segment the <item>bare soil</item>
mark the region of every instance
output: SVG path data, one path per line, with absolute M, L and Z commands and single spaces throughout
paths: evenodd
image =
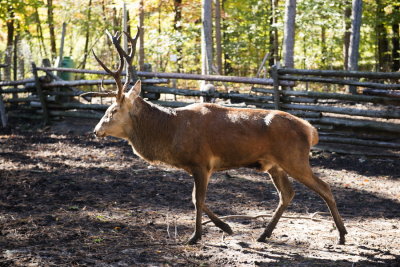
M 337 231 L 322 199 L 299 183 L 295 182 L 296 196 L 267 243 L 255 242 L 269 218 L 249 219 L 227 219 L 235 234 L 228 237 L 212 224 L 205 224 L 203 238 L 199 244 L 192 246 L 184 245 L 194 228 L 194 210 L 191 200 L 192 178 L 182 171 L 152 166 L 135 156 L 127 143 L 113 138 L 97 139 L 90 133 L 95 121 L 65 121 L 43 129 L 21 121 L 6 129 L 0 129 L 0 266 L 400 266 L 400 163 L 397 157 L 378 158 L 314 151 L 311 162 L 316 173 L 331 186 L 348 230 L 346 245 L 337 245 Z M 209 187 L 207 203 L 219 215 L 247 215 L 272 214 L 278 203 L 278 195 L 267 174 L 246 169 L 215 173 Z

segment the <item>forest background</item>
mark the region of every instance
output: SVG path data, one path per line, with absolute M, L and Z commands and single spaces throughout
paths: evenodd
M 18 70 L 13 74 L 12 68 L 4 73 L 3 79 L 19 79 L 29 75 L 30 61 L 41 63 L 44 58 L 48 58 L 54 66 L 56 62 L 61 42 L 62 23 L 67 24 L 63 56 L 71 56 L 77 68 L 99 69 L 90 52 L 92 48 L 108 64 L 116 62 L 114 49 L 103 33 L 107 28 L 110 32 L 121 31 L 123 12 L 123 1 L 109 0 L 0 0 L 0 63 L 18 64 Z M 214 47 L 213 60 L 220 74 L 243 76 L 254 76 L 265 55 L 271 52 L 267 65 L 271 65 L 279 61 L 282 55 L 285 4 L 284 0 L 213 0 L 213 39 Z M 143 24 L 143 32 L 144 44 L 141 52 L 145 63 L 151 63 L 153 71 L 166 72 L 201 73 L 201 1 L 168 0 L 125 1 L 128 12 L 128 29 L 132 34 L 136 34 L 136 25 Z M 345 0 L 297 0 L 294 60 L 294 67 L 305 69 L 346 69 L 350 36 L 352 2 Z M 400 0 L 363 0 L 359 66 L 359 70 L 372 71 L 398 71 L 400 66 L 399 45 Z

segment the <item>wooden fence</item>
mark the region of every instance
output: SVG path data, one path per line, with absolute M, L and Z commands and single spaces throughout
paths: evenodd
M 180 107 L 199 101 L 199 97 L 209 97 L 214 98 L 226 105 L 253 108 L 280 109 L 306 119 L 319 129 L 321 143 L 337 143 L 368 147 L 380 147 L 397 151 L 400 147 L 400 102 L 399 85 L 400 73 L 388 73 L 345 71 L 288 69 L 272 67 L 270 79 L 227 76 L 145 72 L 138 71 L 137 76 L 142 77 L 144 96 L 154 103 L 170 107 Z M 99 80 L 84 80 L 64 81 L 57 77 L 53 72 L 69 71 L 68 72 L 106 75 L 105 71 L 96 71 L 72 69 L 35 67 L 32 63 L 33 78 L 18 81 L 0 82 L 0 103 L 3 96 L 9 116 L 26 117 L 39 119 L 48 124 L 53 117 L 100 118 L 109 105 L 94 102 L 90 97 L 76 98 L 84 91 L 77 88 L 84 86 L 97 86 L 103 81 Z M 218 90 L 214 92 L 205 92 L 198 90 L 180 89 L 169 86 L 169 79 L 202 80 L 211 81 L 219 83 L 234 83 L 247 84 L 247 87 L 239 92 L 229 92 L 225 90 Z M 317 83 L 356 86 L 363 91 L 358 94 L 336 93 L 292 90 L 300 83 Z M 161 100 L 163 95 L 174 95 L 174 101 Z M 359 153 L 357 147 L 347 150 L 348 153 Z M 113 84 L 114 80 L 104 80 L 103 84 Z M 374 154 L 370 151 L 362 151 L 363 155 Z M 387 155 L 398 155 L 392 151 L 388 151 Z M 39 72 L 46 75 L 39 76 Z M 177 95 L 180 101 L 176 100 Z

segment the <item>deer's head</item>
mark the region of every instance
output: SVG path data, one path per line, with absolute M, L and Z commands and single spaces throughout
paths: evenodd
M 123 50 L 119 43 L 120 35 L 117 33 L 113 36 L 107 32 L 107 34 L 110 38 L 118 53 L 120 60 L 118 70 L 112 71 L 93 53 L 94 57 L 107 73 L 115 79 L 116 85 L 116 93 L 111 93 L 107 94 L 116 96 L 116 101 L 107 109 L 104 115 L 94 129 L 94 134 L 98 137 L 112 136 L 122 138 L 127 138 L 129 131 L 130 131 L 129 126 L 130 113 L 133 109 L 133 105 L 137 97 L 139 97 L 141 89 L 141 83 L 139 79 L 133 87 L 129 88 L 133 73 L 132 63 L 135 52 L 136 43 L 139 35 L 139 29 L 136 37 L 132 38 L 128 33 L 124 32 L 128 39 L 131 47 L 129 54 Z M 127 73 L 127 77 L 124 84 L 122 84 L 121 77 L 125 62 L 127 63 L 128 68 Z

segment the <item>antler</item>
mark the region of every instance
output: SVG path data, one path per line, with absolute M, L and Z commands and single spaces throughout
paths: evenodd
M 93 54 L 98 63 L 102 66 L 105 71 L 114 78 L 117 86 L 117 93 L 103 92 L 105 93 L 86 93 L 82 95 L 103 96 L 116 96 L 117 101 L 121 101 L 122 93 L 128 89 L 129 85 L 134 74 L 134 68 L 132 65 L 133 59 L 135 54 L 137 41 L 139 37 L 140 29 L 138 26 L 138 30 L 134 39 L 128 32 L 124 32 L 127 38 L 130 43 L 130 49 L 129 54 L 122 48 L 119 41 L 121 36 L 117 31 L 113 37 L 106 29 L 106 33 L 112 42 L 118 53 L 120 61 L 119 65 L 117 70 L 112 71 L 98 58 L 93 50 L 92 51 Z M 127 78 L 123 86 L 121 80 L 122 72 L 124 67 L 125 59 L 128 67 L 127 72 Z M 103 90 L 103 81 L 101 87 Z
M 133 39 L 129 33 L 124 31 L 124 33 L 126 36 L 131 45 L 129 54 L 128 56 L 125 52 L 124 56 L 127 63 L 127 77 L 124 86 L 125 91 L 129 85 L 130 82 L 134 75 L 134 67 L 132 66 L 132 62 L 135 55 L 136 49 L 137 40 L 138 40 L 140 32 L 140 27 L 137 27 L 137 32 L 135 37 Z
M 129 33 L 124 31 L 124 33 L 128 40 L 130 44 L 130 49 L 129 54 L 125 51 L 124 51 L 119 42 L 113 42 L 113 43 L 117 50 L 119 54 L 123 56 L 125 59 L 127 63 L 127 67 L 128 67 L 126 80 L 124 85 L 123 86 L 123 91 L 127 90 L 132 78 L 134 74 L 134 68 L 132 65 L 133 59 L 136 51 L 136 47 L 137 41 L 139 37 L 140 32 L 140 28 L 138 26 L 137 29 L 137 33 L 135 37 L 133 39 Z
M 117 91 L 116 98 L 118 102 L 121 98 L 124 87 L 122 84 L 121 80 L 121 76 L 124 66 L 124 56 L 123 54 L 125 53 L 119 44 L 119 40 L 121 36 L 117 32 L 113 37 L 107 30 L 106 33 L 116 48 L 119 56 L 120 61 L 118 69 L 116 71 L 112 71 L 98 58 L 93 50 L 92 51 L 93 54 L 96 60 L 103 68 L 107 73 L 113 77 L 116 83 L 117 87 Z

